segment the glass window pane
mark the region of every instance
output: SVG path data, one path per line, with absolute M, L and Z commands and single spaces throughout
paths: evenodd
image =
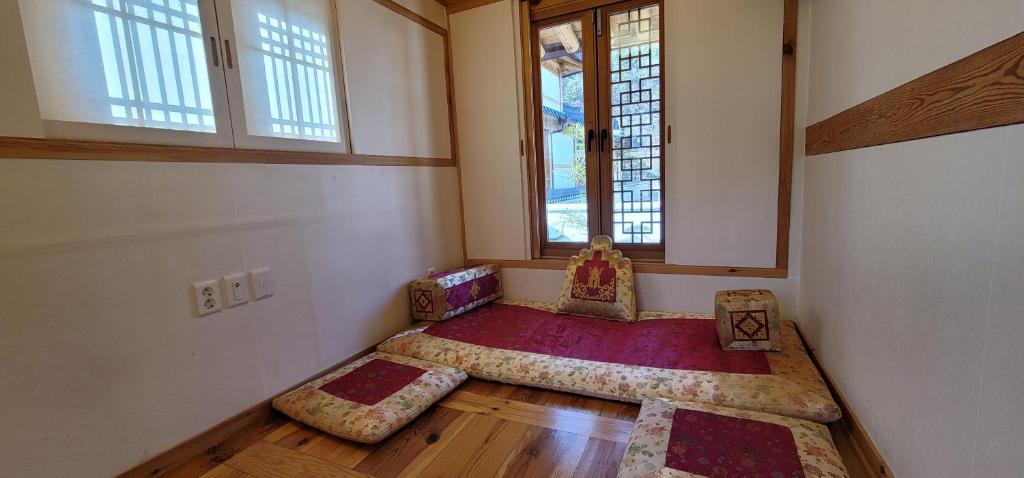
M 662 242 L 661 201 L 661 90 L 659 6 L 650 6 L 611 15 L 609 21 L 610 48 L 609 69 L 611 139 L 612 189 L 612 235 L 616 243 L 658 243 Z
M 581 21 L 567 23 L 539 29 L 540 59 L 540 78 L 543 127 L 542 131 L 547 231 L 547 237 L 549 242 L 585 242 L 589 241 L 587 199 L 587 181 L 584 120 L 582 26 Z
M 216 133 L 209 75 L 206 62 L 207 52 L 201 28 L 198 0 L 58 0 L 43 2 L 21 2 L 42 117 L 43 119 L 195 131 Z
M 294 138 L 333 142 L 340 142 L 336 99 L 331 19 L 334 14 L 331 2 L 326 0 L 232 0 L 232 9 L 247 130 L 249 135 Z

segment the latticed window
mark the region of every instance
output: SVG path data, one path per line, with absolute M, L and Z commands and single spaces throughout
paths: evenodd
M 663 194 L 661 3 L 628 1 L 594 8 L 533 23 L 535 111 L 539 231 L 542 255 L 568 255 L 595 234 L 607 234 L 635 258 L 660 259 L 664 256 Z

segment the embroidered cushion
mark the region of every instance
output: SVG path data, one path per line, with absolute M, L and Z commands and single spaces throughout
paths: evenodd
M 414 320 L 423 320 L 442 321 L 478 307 L 501 297 L 502 293 L 500 266 L 496 264 L 489 264 L 472 267 L 460 268 L 434 274 L 430 276 L 412 281 L 409 286 Z
M 367 356 L 277 398 L 273 402 L 273 407 L 298 421 L 341 438 L 366 443 L 376 443 L 393 434 L 466 380 L 468 376 L 460 370 L 412 358 L 377 352 Z
M 631 260 L 623 257 L 620 251 L 612 249 L 612 239 L 607 236 L 597 236 L 592 239 L 591 248 L 581 250 L 580 254 L 570 259 L 558 304 L 558 312 L 632 322 L 637 320 L 633 270 Z
M 715 296 L 717 325 L 720 345 L 727 350 L 767 350 L 778 351 L 782 350 L 781 325 L 777 300 L 771 291 L 762 289 L 754 290 L 732 290 L 718 291 Z
M 644 400 L 619 470 L 618 478 L 659 477 L 717 477 L 721 476 L 800 477 L 817 477 L 840 478 L 848 476 L 827 428 L 821 424 L 759 412 L 747 411 L 718 406 L 649 398 Z

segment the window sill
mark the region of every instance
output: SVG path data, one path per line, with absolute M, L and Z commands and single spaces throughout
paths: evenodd
M 788 278 L 788 269 L 780 268 L 735 267 L 725 266 L 699 266 L 667 264 L 660 262 L 645 261 L 635 260 L 634 265 L 634 273 L 682 275 L 732 277 L 769 278 Z M 500 265 L 504 268 L 519 269 L 565 270 L 568 265 L 568 260 L 560 259 L 543 258 L 528 260 L 494 260 L 470 259 L 465 261 L 465 265 L 475 265 L 495 263 Z
M 45 159 L 172 162 L 266 164 L 407 166 L 456 167 L 455 159 L 445 158 L 382 156 L 354 154 L 307 152 L 213 147 L 205 147 L 88 141 L 41 138 L 0 137 L 0 159 Z

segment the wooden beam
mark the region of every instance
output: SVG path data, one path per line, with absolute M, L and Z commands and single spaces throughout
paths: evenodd
M 681 265 L 635 261 L 633 262 L 634 273 L 689 275 L 731 277 L 776 278 L 788 278 L 788 269 L 747 267 Z M 519 269 L 564 270 L 568 267 L 568 261 L 556 259 L 507 260 L 470 259 L 465 261 L 465 265 L 470 266 L 485 264 L 498 264 L 504 268 Z
M 505 0 L 437 0 L 443 5 L 445 5 L 448 15 L 455 13 L 483 6 L 493 3 L 504 1 Z
M 807 128 L 805 151 L 807 155 L 816 155 L 1024 122 L 1024 31 L 1005 40 L 909 82 Z
M 447 34 L 447 30 L 443 27 L 426 18 L 398 3 L 393 0 L 373 0 L 377 3 L 425 27 L 430 30 L 443 36 Z
M 581 46 L 578 38 L 571 24 L 562 24 L 555 27 L 555 31 L 565 51 L 571 54 L 579 51 Z
M 795 120 L 796 82 L 796 60 L 798 17 L 798 0 L 785 0 L 782 45 L 782 81 L 780 125 L 779 175 L 777 203 L 776 269 L 787 270 L 789 262 L 789 246 L 791 223 L 791 210 Z
M 172 162 L 279 164 L 348 165 L 455 167 L 455 159 L 446 158 L 401 157 L 352 154 L 241 149 L 231 148 L 180 146 L 32 138 L 0 137 L 0 159 L 49 159 Z

